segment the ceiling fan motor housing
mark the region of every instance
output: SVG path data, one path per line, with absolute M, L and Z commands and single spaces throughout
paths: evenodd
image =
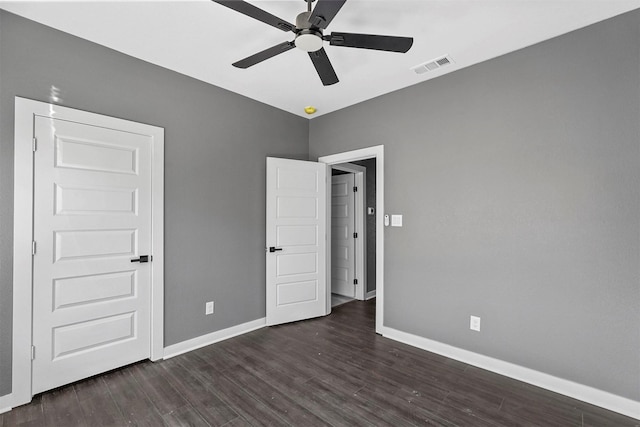
M 295 44 L 298 48 L 307 52 L 314 52 L 320 50 L 323 46 L 323 34 L 321 29 L 313 26 L 308 22 L 311 15 L 311 12 L 303 12 L 296 17 L 296 26 L 299 31 L 295 39 Z

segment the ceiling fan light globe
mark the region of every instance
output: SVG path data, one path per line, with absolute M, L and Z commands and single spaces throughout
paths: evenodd
M 315 52 L 319 50 L 323 47 L 323 42 L 322 38 L 316 35 L 312 34 L 301 34 L 296 37 L 295 42 L 296 47 L 304 51 L 309 52 Z

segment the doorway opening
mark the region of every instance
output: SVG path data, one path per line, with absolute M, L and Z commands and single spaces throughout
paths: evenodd
M 375 158 L 363 160 L 331 166 L 331 187 L 332 201 L 331 205 L 332 271 L 331 278 L 332 308 L 353 300 L 365 301 L 375 297 L 376 292 L 375 257 L 375 246 L 376 234 L 375 225 L 376 211 Z
M 374 231 L 368 235 L 368 246 L 367 257 L 371 257 L 373 261 L 368 262 L 366 270 L 371 272 L 366 283 L 367 289 L 364 299 L 376 298 L 376 332 L 381 333 L 383 325 L 384 308 L 384 226 L 383 222 L 384 204 L 384 146 L 381 145 L 327 156 L 320 157 L 318 161 L 337 168 L 344 167 L 345 162 L 366 168 L 367 163 L 375 166 L 375 172 L 367 178 L 376 184 L 371 186 L 375 191 L 375 203 L 372 207 L 370 200 L 365 203 L 367 208 L 373 208 L 372 222 Z M 328 233 L 327 256 L 327 275 L 331 278 L 333 254 L 331 250 L 332 242 L 331 233 Z M 327 202 L 328 218 L 331 226 L 331 191 L 327 191 Z M 331 311 L 331 292 L 327 292 L 327 313 Z M 375 290 L 369 288 L 374 282 Z M 357 165 L 362 162 L 365 166 Z M 371 277 L 375 278 L 372 283 Z

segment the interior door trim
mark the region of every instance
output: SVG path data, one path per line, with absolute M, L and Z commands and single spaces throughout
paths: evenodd
M 164 328 L 164 255 L 163 250 L 164 208 L 164 129 L 158 127 L 87 112 L 53 104 L 16 97 L 15 102 L 14 169 L 13 300 L 12 357 L 12 408 L 30 402 L 32 397 L 32 376 L 31 371 L 32 349 L 32 272 L 33 212 L 33 178 L 34 174 L 33 149 L 34 118 L 38 116 L 78 122 L 88 122 L 94 125 L 110 128 L 126 127 L 128 131 L 152 136 L 151 154 L 152 158 L 152 238 L 153 262 L 150 267 L 152 272 L 151 309 L 151 342 L 150 355 L 151 361 L 163 358 L 164 346 L 163 340 Z
M 376 326 L 375 328 L 377 333 L 382 335 L 384 324 L 384 222 L 383 224 L 384 210 L 384 145 L 380 145 L 321 157 L 317 158 L 319 162 L 325 163 L 329 166 L 343 163 L 347 163 L 372 158 L 376 158 L 376 212 L 378 213 L 376 217 Z M 327 254 L 327 269 L 329 275 L 331 272 L 331 255 L 329 251 Z M 330 233 L 327 233 L 327 251 L 331 250 Z M 330 308 L 331 305 L 331 296 L 328 291 L 327 299 L 327 303 Z M 327 190 L 327 197 L 331 198 L 331 192 Z M 330 198 L 328 205 L 330 210 Z

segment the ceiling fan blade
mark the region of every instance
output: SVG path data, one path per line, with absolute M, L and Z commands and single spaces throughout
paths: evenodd
M 234 67 L 245 69 L 289 50 L 295 47 L 295 42 L 285 42 L 272 47 L 271 47 L 232 64 Z
M 339 82 L 338 78 L 328 57 L 323 47 L 321 49 L 315 52 L 309 52 L 310 57 L 324 86 L 328 86 Z
M 378 50 L 405 53 L 410 49 L 413 43 L 413 38 L 407 37 L 403 37 L 376 35 L 349 33 L 343 33 L 335 32 L 324 39 L 329 41 L 330 45 L 357 48 Z
M 324 29 L 326 29 L 329 24 L 347 0 L 318 0 L 317 4 L 314 9 L 308 21 L 314 26 Z
M 217 3 L 250 17 L 277 28 L 286 32 L 295 30 L 295 25 L 289 23 L 251 4 L 241 0 L 211 0 Z

